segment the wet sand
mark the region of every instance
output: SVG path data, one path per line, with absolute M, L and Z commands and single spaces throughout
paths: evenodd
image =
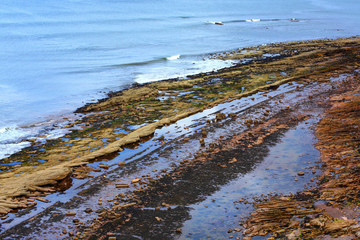
M 319 189 L 323 179 L 331 170 L 320 171 L 320 159 L 325 162 L 320 133 L 317 152 L 315 148 L 314 128 L 323 124 L 324 113 L 337 98 L 343 94 L 348 93 L 346 101 L 354 101 L 350 96 L 358 95 L 359 40 L 355 38 L 334 41 L 327 40 L 267 45 L 236 53 L 223 54 L 217 58 L 244 60 L 242 64 L 215 72 L 193 76 L 181 81 L 171 80 L 138 86 L 119 93 L 113 93 L 109 98 L 82 108 L 77 111 L 93 113 L 75 124 L 84 128 L 58 140 L 49 141 L 45 146 L 37 144 L 7 159 L 8 162 L 23 162 L 21 166 L 4 168 L 0 176 L 0 183 L 3 187 L 0 193 L 0 209 L 4 215 L 1 221 L 1 237 L 5 239 L 16 237 L 24 239 L 86 238 L 96 239 L 201 239 L 209 237 L 215 239 L 252 237 L 279 231 L 267 222 L 252 221 L 261 208 L 260 202 L 266 202 L 269 210 L 272 202 L 283 201 L 280 206 L 297 209 L 296 196 L 310 188 L 317 193 L 310 195 L 314 202 L 301 205 L 301 211 L 288 216 L 302 218 L 318 215 L 322 209 L 320 200 L 329 201 Z M 338 232 L 354 235 L 357 231 L 356 222 L 346 222 Z M 291 223 L 280 225 L 272 218 L 273 222 L 281 226 L 279 236 L 293 233 L 296 229 Z M 346 204 L 340 190 L 331 195 L 339 196 L 338 202 Z M 352 198 L 355 205 L 358 199 L 356 193 Z M 322 132 L 327 140 L 328 129 Z M 324 230 L 321 234 L 335 234 Z M 310 206 L 308 211 L 303 210 L 304 206 Z M 38 160 L 45 160 L 40 165 Z M 339 145 L 340 150 L 346 146 Z

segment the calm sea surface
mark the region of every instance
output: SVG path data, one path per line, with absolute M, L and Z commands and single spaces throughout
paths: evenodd
M 123 89 L 135 82 L 141 83 L 174 77 L 181 77 L 189 74 L 216 69 L 231 65 L 231 62 L 223 62 L 206 59 L 209 53 L 230 50 L 255 45 L 284 41 L 355 36 L 360 33 L 360 0 L 305 0 L 301 1 L 289 0 L 225 0 L 221 1 L 207 0 L 100 0 L 61 0 L 33 1 L 2 0 L 0 4 L 0 159 L 29 144 L 24 139 L 41 136 L 56 137 L 63 133 L 57 129 L 64 123 L 58 120 L 67 117 L 71 117 L 71 112 L 84 104 L 105 96 L 106 92 Z M 221 22 L 225 25 L 215 25 L 214 22 Z

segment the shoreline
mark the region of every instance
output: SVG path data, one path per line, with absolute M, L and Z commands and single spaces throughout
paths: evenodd
M 45 163 L 39 165 L 35 168 L 30 165 L 14 168 L 11 173 L 0 173 L 0 184 L 6 187 L 0 192 L 0 210 L 5 214 L 15 208 L 30 207 L 34 202 L 28 202 L 26 196 L 39 197 L 46 195 L 54 191 L 53 186 L 69 176 L 80 179 L 91 178 L 90 172 L 100 169 L 106 169 L 110 166 L 86 167 L 90 160 L 93 164 L 98 160 L 111 159 L 120 154 L 126 148 L 136 148 L 138 142 L 154 137 L 155 131 L 160 128 L 215 106 L 247 97 L 255 94 L 262 95 L 271 99 L 270 93 L 287 83 L 295 82 L 305 85 L 315 82 L 328 82 L 328 76 L 349 72 L 359 66 L 359 37 L 339 40 L 322 40 L 293 42 L 260 46 L 256 51 L 241 55 L 229 55 L 228 58 L 242 59 L 252 57 L 259 60 L 209 73 L 199 74 L 182 81 L 170 80 L 147 84 L 125 90 L 95 104 L 88 105 L 76 110 L 83 112 L 99 112 L 86 117 L 80 122 L 74 123 L 84 127 L 82 131 L 74 132 L 65 136 L 66 140 L 57 140 L 44 146 L 35 144 L 32 148 L 8 158 L 9 162 L 21 159 L 29 159 L 30 155 L 35 160 L 40 159 L 48 159 Z M 261 125 L 266 123 L 267 114 L 260 118 L 255 120 Z M 260 59 L 265 54 L 281 54 L 269 59 Z M 215 119 L 219 121 L 232 116 L 218 114 Z M 135 130 L 130 127 L 135 125 L 139 126 Z M 120 161 L 119 166 L 127 163 Z M 46 151 L 37 151 L 45 147 Z M 157 140 L 166 143 L 161 138 Z M 86 146 L 91 146 L 90 151 Z
M 176 82 L 189 80 L 186 78 L 192 78 L 201 77 L 205 74 L 212 74 L 222 70 L 231 68 L 232 66 L 223 68 L 208 72 L 201 72 L 196 74 L 192 74 L 185 77 L 180 77 L 164 79 L 153 82 L 138 83 L 136 82 L 123 89 L 106 93 L 106 97 L 97 99 L 96 102 L 89 102 L 82 106 L 75 109 L 71 112 L 66 112 L 56 117 L 47 119 L 45 122 L 30 122 L 24 125 L 27 127 L 34 125 L 43 124 L 47 126 L 47 128 L 54 128 L 55 133 L 50 132 L 46 132 L 40 136 L 28 138 L 20 142 L 15 143 L 13 144 L 18 144 L 26 142 L 31 147 L 33 142 L 52 140 L 62 138 L 70 131 L 77 130 L 68 126 L 74 126 L 80 122 L 83 116 L 75 116 L 78 114 L 85 114 L 90 111 L 86 109 L 90 106 L 98 105 L 103 102 L 122 94 L 122 92 L 141 87 L 146 87 L 148 84 L 164 82 Z M 308 40 L 294 41 L 270 43 L 259 45 L 250 46 L 232 50 L 209 53 L 206 55 L 211 59 L 216 59 L 224 61 L 234 60 L 244 62 L 233 64 L 233 66 L 242 65 L 246 65 L 254 61 L 264 61 L 274 59 L 281 57 L 267 52 L 262 52 L 262 49 L 274 46 L 289 45 L 305 43 L 310 42 L 314 43 L 340 41 L 342 40 L 358 38 L 358 36 L 352 36 L 354 37 L 316 39 Z M 23 150 L 13 152 L 10 156 L 2 158 L 0 161 L 5 160 L 13 155 L 15 155 Z M 58 131 L 62 131 L 65 133 L 61 133 L 62 137 L 52 137 L 54 133 L 58 135 Z M 54 126 L 54 124 L 47 122 L 51 122 L 55 120 L 55 125 L 65 125 L 62 127 Z M 21 149 L 25 149 L 27 147 L 21 147 Z M 0 175 L 2 170 L 0 169 Z

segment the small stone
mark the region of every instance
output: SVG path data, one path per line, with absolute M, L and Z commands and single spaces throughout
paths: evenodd
M 161 221 L 163 220 L 159 217 L 155 217 L 155 218 L 157 221 Z
M 91 213 L 93 210 L 90 208 L 88 208 L 84 211 L 87 213 Z
M 298 176 L 304 176 L 305 175 L 304 171 L 299 171 L 298 174 Z
M 131 186 L 129 184 L 123 183 L 116 183 L 116 188 L 128 188 Z
M 139 178 L 135 178 L 135 179 L 130 182 L 133 183 L 137 183 L 141 181 L 141 179 Z
M 68 234 L 70 235 L 68 236 L 74 236 L 74 232 L 72 231 L 71 230 Z
M 62 231 L 63 234 L 67 234 L 67 230 L 64 228 Z
M 122 166 L 125 165 L 125 162 L 120 162 L 119 161 L 118 166 Z
M 226 118 L 226 115 L 223 113 L 220 113 L 216 114 L 216 120 L 219 120 L 217 121 L 222 120 Z
M 297 238 L 301 235 L 301 231 L 298 229 L 296 230 L 295 230 L 289 234 L 287 236 L 288 239 L 299 239 Z
M 109 165 L 107 165 L 102 163 L 97 166 L 104 169 L 109 169 Z
M 75 216 L 77 214 L 74 212 L 68 212 L 64 214 L 67 216 Z
M 359 231 L 355 233 L 355 236 L 359 238 L 360 238 L 360 231 Z
M 234 113 L 230 113 L 227 115 L 233 119 L 236 119 L 237 117 L 238 116 Z
M 229 228 L 228 231 L 228 233 L 232 233 L 233 231 L 233 229 Z
M 201 138 L 200 141 L 201 146 L 205 146 L 205 143 L 204 138 Z
M 107 239 L 109 240 L 116 240 L 116 237 L 112 236 Z
M 238 159 L 234 158 L 233 159 L 228 162 L 230 163 L 234 163 L 238 161 L 236 160 Z
M 182 229 L 181 228 L 177 228 L 176 231 L 176 233 L 182 233 Z
M 207 137 L 207 133 L 206 130 L 203 129 L 201 132 L 203 138 Z

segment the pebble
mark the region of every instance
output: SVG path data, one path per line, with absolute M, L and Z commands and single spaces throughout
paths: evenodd
M 87 213 L 91 213 L 93 210 L 90 208 L 88 208 L 84 211 Z
M 123 183 L 116 183 L 116 188 L 128 188 L 131 186 L 129 184 Z
M 136 183 L 142 180 L 139 178 L 137 178 L 133 180 L 132 179 L 131 183 Z
M 109 165 L 107 165 L 102 163 L 97 166 L 104 169 L 109 169 Z
M 75 216 L 77 214 L 74 212 L 68 212 L 64 214 L 67 216 Z
M 222 120 L 226 118 L 226 115 L 223 113 L 218 113 L 217 115 L 216 113 L 216 119 L 219 120 L 217 121 Z
M 304 171 L 299 171 L 298 174 L 298 176 L 302 176 L 305 175 Z

